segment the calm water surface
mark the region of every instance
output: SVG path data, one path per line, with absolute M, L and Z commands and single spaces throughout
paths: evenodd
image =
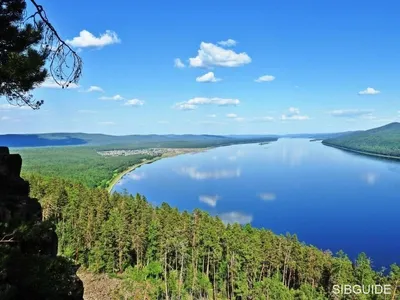
M 334 253 L 342 249 L 352 258 L 363 251 L 372 258 L 374 267 L 387 266 L 394 262 L 400 263 L 400 162 L 378 159 L 354 154 L 322 145 L 320 142 L 311 142 L 307 139 L 281 139 L 276 142 L 266 145 L 250 144 L 216 148 L 202 153 L 184 155 L 160 160 L 152 164 L 145 165 L 124 176 L 114 189 L 121 192 L 126 189 L 129 193 L 145 195 L 150 202 L 157 205 L 166 202 L 179 209 L 191 211 L 196 208 L 204 209 L 213 215 L 218 215 L 226 222 L 250 223 L 254 226 L 267 228 L 277 233 L 296 233 L 300 240 L 323 249 L 329 249 Z

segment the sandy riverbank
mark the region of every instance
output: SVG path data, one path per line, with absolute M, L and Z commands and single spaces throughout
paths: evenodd
M 144 160 L 141 162 L 132 166 L 120 173 L 115 177 L 112 179 L 107 188 L 108 192 L 110 193 L 115 185 L 127 174 L 140 167 L 146 164 L 149 164 L 164 158 L 172 157 L 184 154 L 203 152 L 207 150 L 212 149 L 210 148 L 188 149 L 186 148 L 181 151 L 176 152 L 178 151 L 167 153 L 162 154 L 164 155 L 158 156 L 148 160 Z

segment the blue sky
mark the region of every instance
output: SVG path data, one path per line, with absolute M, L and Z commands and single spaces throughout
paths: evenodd
M 108 1 L 84 1 L 70 0 L 67 5 L 58 1 L 41 0 L 49 18 L 62 37 L 78 50 L 84 62 L 83 74 L 78 87 L 66 89 L 55 88 L 48 82 L 33 92 L 36 98 L 46 100 L 40 111 L 9 107 L 5 99 L 0 99 L 0 133 L 79 132 L 118 134 L 146 134 L 150 133 L 271 134 L 314 132 L 331 132 L 372 128 L 400 120 L 400 41 L 398 37 L 400 4 L 395 1 L 380 3 L 368 1 L 249 1 L 240 3 L 229 1 L 130 1 L 114 0 L 111 7 Z

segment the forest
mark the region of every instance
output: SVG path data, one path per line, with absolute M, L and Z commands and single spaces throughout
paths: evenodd
M 194 135 L 176 136 L 137 136 L 113 137 L 130 139 L 130 143 L 118 144 L 113 144 L 114 138 L 107 143 L 103 135 L 94 135 L 75 134 L 73 137 L 89 136 L 94 140 L 103 144 L 95 146 L 34 147 L 22 148 L 13 148 L 11 152 L 20 154 L 24 161 L 23 170 L 24 175 L 31 172 L 39 173 L 44 176 L 54 176 L 64 178 L 85 184 L 90 187 L 101 187 L 106 188 L 113 179 L 120 173 L 145 159 L 148 160 L 157 156 L 151 155 L 139 155 L 106 157 L 99 155 L 97 151 L 124 149 L 125 150 L 134 149 L 161 148 L 203 148 L 214 147 L 253 142 L 271 142 L 276 140 L 276 138 L 268 137 L 238 138 L 233 138 L 218 136 L 198 136 Z M 59 133 L 55 138 L 60 139 L 62 137 Z M 102 139 L 96 138 L 102 136 Z M 6 140 L 5 144 L 9 144 Z
M 364 152 L 366 153 L 396 157 L 400 157 L 400 123 L 391 123 L 384 126 L 364 131 L 360 131 L 329 139 L 325 139 L 322 143 L 329 146 L 334 146 L 349 150 Z
M 227 224 L 203 211 L 181 212 L 165 203 L 157 207 L 151 205 L 144 196 L 113 193 L 111 196 L 105 189 L 88 187 L 82 184 L 63 179 L 31 174 L 24 179 L 29 180 L 31 196 L 40 199 L 45 220 L 55 223 L 59 246 L 59 254 L 80 265 L 82 269 L 92 273 L 105 273 L 124 282 L 115 293 L 115 299 L 280 299 L 397 299 L 398 291 L 392 289 L 392 295 L 354 295 L 348 298 L 332 294 L 333 284 L 391 284 L 394 288 L 400 283 L 400 267 L 394 264 L 387 270 L 374 270 L 372 260 L 363 252 L 353 261 L 342 252 L 334 254 L 327 250 L 323 251 L 313 246 L 304 244 L 293 234 L 277 235 L 266 229 L 257 229 L 249 225 Z

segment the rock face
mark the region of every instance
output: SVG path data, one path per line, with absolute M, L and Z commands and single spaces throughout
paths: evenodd
M 13 299 L 83 299 L 83 284 L 76 274 L 77 268 L 65 259 L 57 256 L 57 248 L 58 242 L 54 226 L 42 221 L 42 209 L 38 200 L 29 197 L 29 183 L 20 177 L 22 162 L 21 156 L 17 154 L 10 154 L 8 147 L 0 147 L 0 299 Z M 58 282 L 67 286 L 57 286 Z M 53 282 L 39 282 L 44 280 Z M 29 276 L 35 277 L 29 280 Z

